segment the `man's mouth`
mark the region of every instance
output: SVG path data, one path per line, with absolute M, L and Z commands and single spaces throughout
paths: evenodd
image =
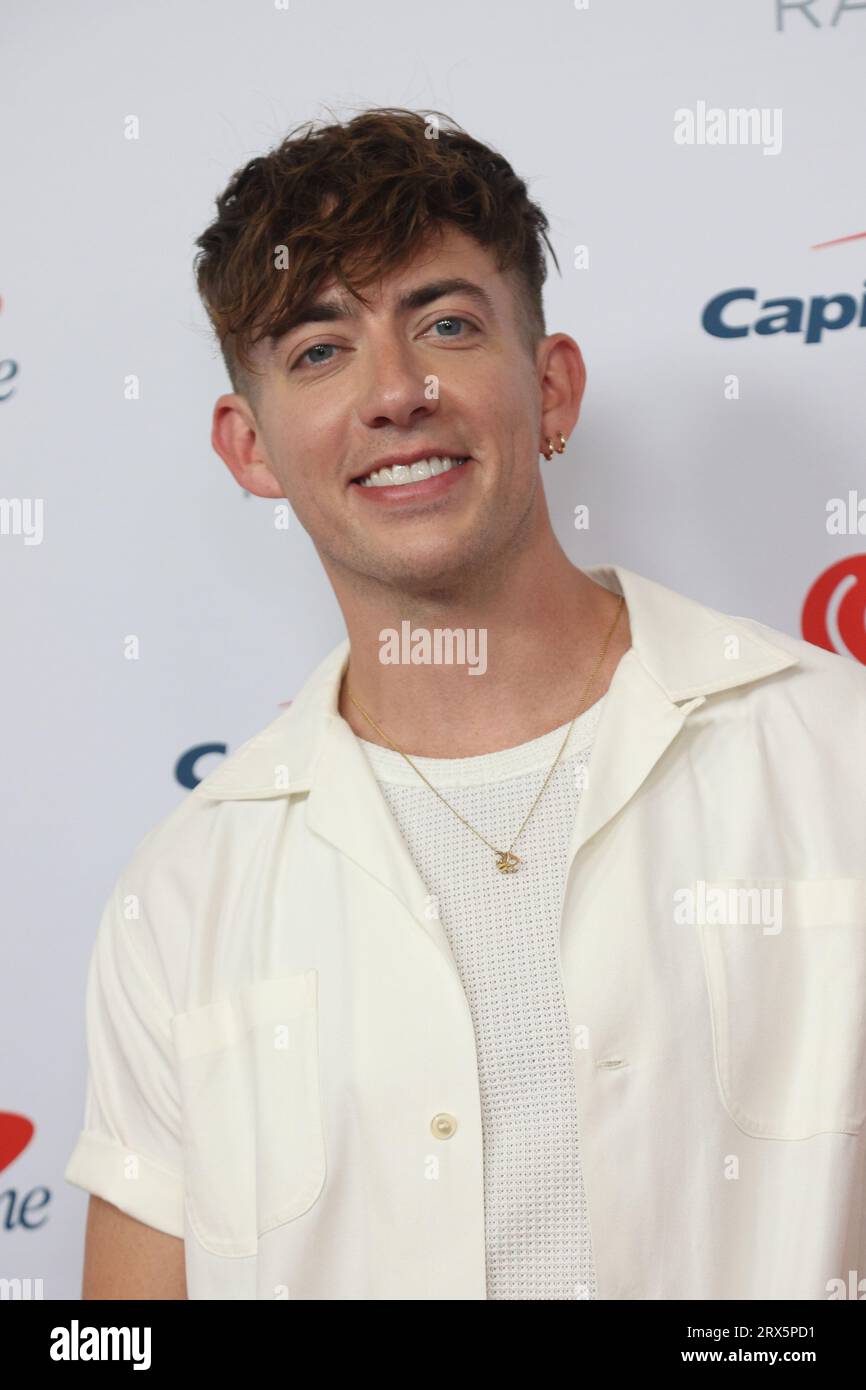
M 396 465 L 379 469 L 352 480 L 353 484 L 363 487 L 392 487 L 421 482 L 463 466 L 468 461 L 470 456 L 458 457 L 438 457 L 434 456 L 408 465 Z

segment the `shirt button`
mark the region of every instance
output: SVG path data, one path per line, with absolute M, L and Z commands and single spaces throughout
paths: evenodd
M 436 1138 L 441 1139 L 446 1139 L 451 1137 L 456 1130 L 457 1126 L 456 1116 L 443 1112 L 434 1116 L 431 1122 L 431 1131 Z

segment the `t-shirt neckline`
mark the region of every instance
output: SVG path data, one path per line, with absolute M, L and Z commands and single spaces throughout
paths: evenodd
M 549 771 L 569 727 L 571 720 L 536 738 L 502 750 L 459 758 L 436 758 L 417 756 L 407 749 L 408 756 L 438 790 L 445 787 L 480 785 L 526 775 L 542 769 Z M 377 779 L 386 782 L 423 787 L 423 783 L 414 770 L 396 750 L 373 743 L 356 734 L 357 739 Z M 577 718 L 560 761 L 564 763 L 584 752 L 591 745 L 605 699 L 604 694 Z

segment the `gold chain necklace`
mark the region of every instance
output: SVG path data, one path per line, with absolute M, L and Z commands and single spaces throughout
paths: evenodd
M 458 819 L 490 848 L 496 856 L 496 867 L 502 873 L 514 873 L 522 860 L 512 851 L 540 799 L 562 755 L 578 716 L 581 712 L 588 691 L 603 661 L 624 605 L 624 596 L 621 595 L 614 620 L 604 644 L 601 654 L 587 682 L 578 705 L 578 713 L 574 716 L 555 760 L 536 798 L 508 849 L 504 850 L 497 849 L 454 808 L 432 785 L 407 754 L 396 746 L 357 701 L 347 686 L 347 693 L 353 704 L 393 749 L 401 755 L 434 793 Z

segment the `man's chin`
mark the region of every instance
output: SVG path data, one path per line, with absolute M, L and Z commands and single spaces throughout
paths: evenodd
M 384 586 L 404 594 L 434 601 L 455 602 L 466 598 L 468 589 L 475 587 L 475 582 L 488 567 L 483 562 L 483 558 L 468 550 L 465 544 L 441 547 L 434 553 L 407 554 L 406 550 L 388 557 L 381 555 L 375 567 L 377 580 Z

